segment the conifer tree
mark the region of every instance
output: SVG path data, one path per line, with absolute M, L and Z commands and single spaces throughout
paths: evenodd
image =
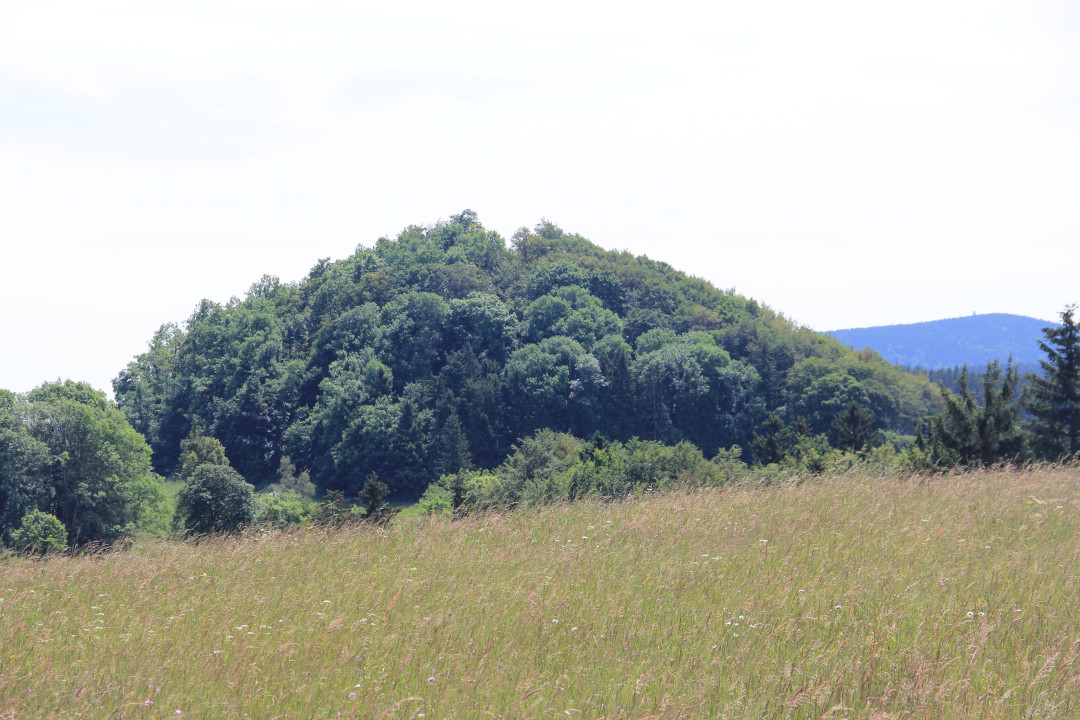
M 1029 409 L 1034 418 L 1033 429 L 1036 443 L 1042 456 L 1054 460 L 1072 456 L 1080 452 L 1080 329 L 1074 319 L 1077 305 L 1069 305 L 1061 313 L 1062 326 L 1043 329 L 1044 338 L 1039 345 L 1048 358 L 1041 361 L 1043 376 L 1031 375 L 1031 398 Z

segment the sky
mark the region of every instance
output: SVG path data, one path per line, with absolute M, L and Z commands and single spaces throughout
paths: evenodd
M 643 254 L 763 302 L 798 323 L 821 331 L 1004 311 L 1053 321 L 1067 303 L 1080 303 L 1080 9 L 1074 1 L 744 2 L 473 2 L 365 2 L 242 0 L 0 0 L 0 388 L 22 392 L 55 378 L 83 379 L 103 391 L 164 322 L 184 322 L 203 297 L 224 303 L 267 274 L 298 282 L 321 257 L 339 259 L 411 225 L 429 225 L 467 208 L 504 237 L 545 218 L 604 247 Z

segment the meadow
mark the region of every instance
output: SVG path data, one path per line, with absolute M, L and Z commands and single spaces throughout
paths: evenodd
M 192 543 L 142 542 L 123 552 L 39 561 L 11 558 L 0 561 L 0 717 L 7 718 L 612 718 L 1071 718 L 1080 716 L 1080 593 L 1077 584 L 1080 468 L 1032 467 L 926 477 L 877 477 L 865 472 L 764 487 L 749 485 L 650 495 L 616 503 L 590 501 L 450 518 L 401 518 L 390 526 L 272 532 Z

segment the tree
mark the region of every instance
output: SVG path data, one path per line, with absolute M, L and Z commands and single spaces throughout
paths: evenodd
M 142 436 L 133 429 L 119 409 L 99 391 L 86 384 L 70 381 L 45 384 L 28 393 L 30 434 L 46 447 L 48 455 L 47 481 L 52 491 L 47 509 L 64 524 L 71 543 L 111 542 L 132 534 L 155 511 L 164 494 L 162 480 L 151 472 L 151 451 Z
M 389 488 L 379 480 L 373 471 L 368 477 L 357 499 L 367 510 L 366 519 L 372 522 L 384 522 L 392 516 L 393 512 L 386 501 L 389 494 Z
M 174 524 L 191 534 L 202 534 L 233 531 L 252 522 L 255 514 L 254 487 L 232 468 L 218 464 L 202 464 L 197 467 L 188 479 L 178 495 Z
M 44 555 L 49 553 L 61 551 L 67 547 L 68 537 L 66 528 L 55 516 L 34 509 L 23 518 L 21 526 L 13 533 L 12 544 L 17 552 Z
M 48 448 L 30 434 L 28 425 L 29 403 L 22 397 L 8 391 L 0 390 L 0 541 L 8 541 L 24 516 L 31 511 L 48 504 L 52 496 L 52 490 L 47 477 Z
M 1080 453 L 1080 328 L 1074 319 L 1077 305 L 1069 305 L 1060 314 L 1062 322 L 1061 327 L 1048 327 L 1043 330 L 1044 340 L 1040 341 L 1040 347 L 1047 357 L 1041 364 L 1043 372 L 1041 376 L 1031 375 L 1031 399 L 1029 410 L 1034 417 L 1033 430 L 1040 453 L 1044 457 L 1055 460 Z
M 842 450 L 859 451 L 869 444 L 872 438 L 873 414 L 865 407 L 855 402 L 850 402 L 845 409 L 834 420 L 832 429 L 835 446 Z
M 207 436 L 203 433 L 201 425 L 196 422 L 193 426 L 190 435 L 180 443 L 180 479 L 185 481 L 190 478 L 196 469 L 204 464 L 217 465 L 231 467 L 231 464 L 226 456 L 223 444 L 214 437 Z
M 762 426 L 763 434 L 755 434 L 751 446 L 755 462 L 762 466 L 781 462 L 794 448 L 796 441 L 796 433 L 785 424 L 781 416 L 776 412 L 770 412 Z
M 468 441 L 456 412 L 451 412 L 448 416 L 439 432 L 434 465 L 435 472 L 438 476 L 453 474 L 459 471 L 472 469 L 472 461 Z
M 983 395 L 981 404 L 969 387 L 967 366 L 962 369 L 958 382 L 958 392 L 954 393 L 942 386 L 941 390 L 944 406 L 942 414 L 931 419 L 929 431 L 928 459 L 931 464 L 956 465 L 976 465 L 1023 458 L 1027 453 L 1023 437 L 1019 427 L 1020 403 L 1016 396 L 1017 372 L 1010 362 L 1003 373 L 997 361 L 988 364 L 982 379 Z
M 295 466 L 288 456 L 283 456 L 279 463 L 278 482 L 269 486 L 267 490 L 271 492 L 294 493 L 304 498 L 310 499 L 314 497 L 316 490 L 308 472 L 304 471 L 297 475 Z
M 695 400 L 708 395 L 709 387 L 700 365 L 684 344 L 669 344 L 637 358 L 633 367 L 636 384 L 640 394 L 640 406 L 643 412 L 643 427 L 647 435 L 654 440 L 664 439 L 673 427 L 679 425 L 681 410 L 692 408 Z

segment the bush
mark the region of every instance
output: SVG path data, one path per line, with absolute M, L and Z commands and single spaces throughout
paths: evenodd
M 179 493 L 173 525 L 190 533 L 200 534 L 233 531 L 252 522 L 255 514 L 254 489 L 242 476 L 230 467 L 222 465 L 204 464 L 195 469 Z
M 68 540 L 67 530 L 58 518 L 50 514 L 35 509 L 22 518 L 21 527 L 12 534 L 12 543 L 17 552 L 44 555 L 49 553 L 61 551 L 66 548 Z
M 307 524 L 314 502 L 296 492 L 289 492 L 273 492 L 257 495 L 255 501 L 255 523 L 261 525 L 272 525 L 280 528 Z

